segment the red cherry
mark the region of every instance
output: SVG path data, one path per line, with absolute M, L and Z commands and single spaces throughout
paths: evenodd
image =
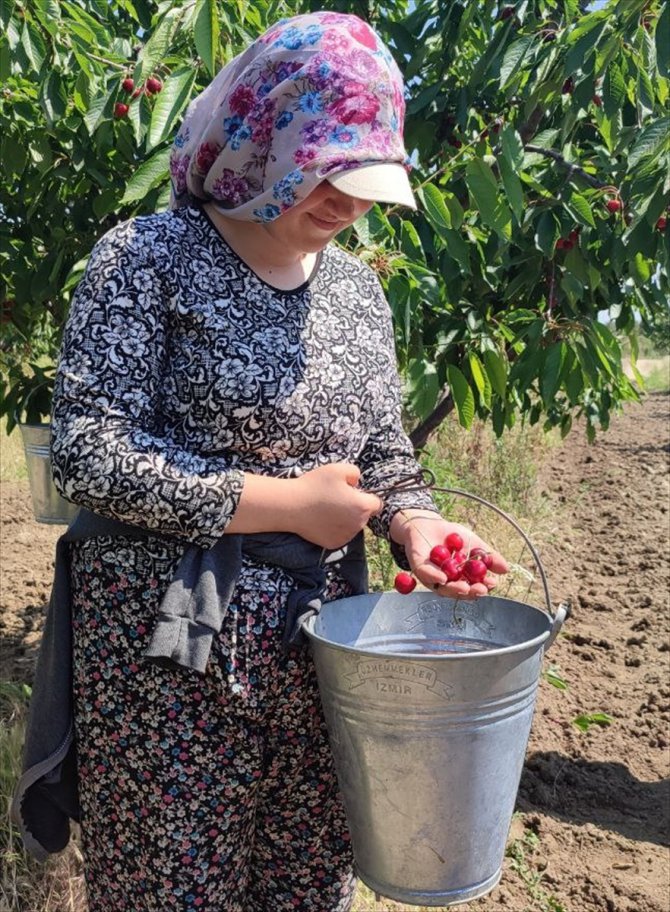
M 565 239 L 563 245 L 563 249 L 566 250 L 570 250 L 574 247 L 574 243 L 573 241 L 569 239 Z
M 601 97 L 595 94 L 592 98 L 593 103 L 598 107 L 601 107 L 603 102 Z
M 579 230 L 580 229 L 576 228 L 569 233 L 568 240 L 572 242 L 574 244 L 578 241 L 579 235 Z
M 127 76 L 122 82 L 121 86 L 123 90 L 128 93 L 132 93 L 135 87 L 133 79 Z
M 488 138 L 489 134 L 489 133 L 488 129 L 485 129 L 480 135 L 480 140 Z
M 617 199 L 609 199 L 606 203 L 606 207 L 610 213 L 616 213 L 620 211 L 622 207 L 621 201 Z
M 574 89 L 574 83 L 571 77 L 568 77 L 564 82 L 562 86 L 562 90 L 561 90 L 563 94 L 571 94 Z
M 394 582 L 394 588 L 401 594 L 408 594 L 412 592 L 416 586 L 416 580 L 409 572 L 401 571 L 396 576 Z
M 474 559 L 470 559 L 464 564 L 463 573 L 468 582 L 472 583 L 481 582 L 487 574 L 487 568 L 485 564 L 482 560 Z
M 502 128 L 503 123 L 502 119 L 496 119 L 492 125 L 492 129 L 495 134 L 499 133 Z
M 560 250 L 564 249 L 566 241 L 562 238 L 559 238 L 556 242 L 556 250 Z
M 457 138 L 452 136 L 448 138 L 448 144 L 453 147 L 457 149 L 461 148 L 462 144 L 462 142 L 458 139 Z
M 448 548 L 442 545 L 436 545 L 431 550 L 429 558 L 432 563 L 438 566 L 441 566 L 451 556 Z
M 513 6 L 508 6 L 503 8 L 500 14 L 500 19 L 504 21 L 510 18 L 514 15 L 515 10 Z
M 466 559 L 466 554 L 462 551 L 453 551 L 452 558 L 462 565 Z
M 656 224 L 656 229 L 660 231 L 665 231 L 667 224 L 667 218 L 664 216 L 660 216 Z
M 121 102 L 117 102 L 114 106 L 113 113 L 115 118 L 123 118 L 127 116 L 130 107 L 126 104 Z
M 474 559 L 480 560 L 486 565 L 487 569 L 491 568 L 493 562 L 493 558 L 491 554 L 487 552 L 482 548 L 475 548 L 470 552 L 470 557 Z
M 155 77 L 151 77 L 146 80 L 145 86 L 147 93 L 151 94 L 155 94 L 159 93 L 162 89 L 162 84 L 160 80 Z
M 462 548 L 464 543 L 462 537 L 457 533 L 450 533 L 445 539 L 445 544 L 447 548 L 451 551 L 458 551 Z
M 441 568 L 447 577 L 448 581 L 456 581 L 462 578 L 462 566 L 460 562 L 453 558 L 449 558 L 442 564 Z

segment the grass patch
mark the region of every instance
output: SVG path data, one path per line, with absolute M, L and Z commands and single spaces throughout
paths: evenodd
M 21 435 L 19 428 L 14 430 L 12 434 L 7 435 L 6 430 L 7 419 L 4 415 L 0 420 L 0 482 L 13 482 L 27 479 L 28 475 Z
M 648 374 L 644 379 L 646 392 L 666 392 L 670 391 L 670 355 L 664 358 L 658 359 L 658 363 L 653 366 Z
M 72 840 L 66 851 L 52 858 L 44 865 L 37 863 L 25 853 L 18 831 L 4 810 L 0 820 L 0 855 L 3 860 L 0 870 L 0 912 L 87 912 L 82 873 L 82 858 L 76 840 Z M 30 690 L 24 683 L 0 681 L 0 799 L 3 809 L 7 809 L 21 768 L 21 759 Z

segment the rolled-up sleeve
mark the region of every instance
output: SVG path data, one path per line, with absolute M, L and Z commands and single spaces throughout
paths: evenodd
M 85 275 L 73 295 L 55 385 L 52 419 L 51 461 L 55 486 L 66 499 L 98 513 L 165 535 L 175 536 L 205 548 L 212 546 L 224 531 L 238 505 L 244 481 L 244 473 L 229 466 L 224 456 L 201 456 L 175 443 L 164 434 L 161 410 L 162 392 L 169 370 L 169 299 L 154 261 L 150 239 L 130 221 L 113 229 L 94 247 Z

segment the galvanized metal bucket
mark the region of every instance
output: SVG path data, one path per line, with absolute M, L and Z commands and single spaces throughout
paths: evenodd
M 51 428 L 50 424 L 32 425 L 19 423 L 22 435 L 29 479 L 34 515 L 37 522 L 52 524 L 69 524 L 76 514 L 78 507 L 62 498 L 55 487 L 52 478 L 49 451 L 50 432 Z
M 338 777 L 348 819 L 358 876 L 377 893 L 406 904 L 447 906 L 481 897 L 498 883 L 529 735 L 543 656 L 568 614 L 563 606 L 552 616 L 545 575 L 541 572 L 549 611 L 506 598 L 487 596 L 474 601 L 454 601 L 426 591 L 402 595 L 392 592 L 368 594 L 327 603 L 302 625 L 312 649 Z

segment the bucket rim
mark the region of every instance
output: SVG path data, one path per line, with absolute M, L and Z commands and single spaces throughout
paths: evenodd
M 334 642 L 310 629 L 318 620 L 318 613 L 305 618 L 301 623 L 302 630 L 308 639 L 345 653 L 388 658 L 409 660 L 408 659 L 461 661 L 478 657 L 492 657 L 503 656 L 531 649 L 535 652 L 552 634 L 553 618 L 544 610 L 537 606 L 500 596 L 489 596 L 498 600 L 518 605 L 542 615 L 547 620 L 548 626 L 546 630 L 529 640 L 497 648 L 464 652 L 443 653 L 423 652 L 419 654 L 411 654 L 386 650 L 382 653 L 376 650 Z M 369 592 L 362 595 L 375 595 L 394 594 L 390 592 Z M 460 600 L 443 597 L 445 602 L 453 603 Z M 338 601 L 343 601 L 347 599 L 337 599 L 325 604 L 331 605 Z M 350 596 L 349 598 L 356 598 L 359 596 Z M 426 591 L 426 595 L 432 594 Z

